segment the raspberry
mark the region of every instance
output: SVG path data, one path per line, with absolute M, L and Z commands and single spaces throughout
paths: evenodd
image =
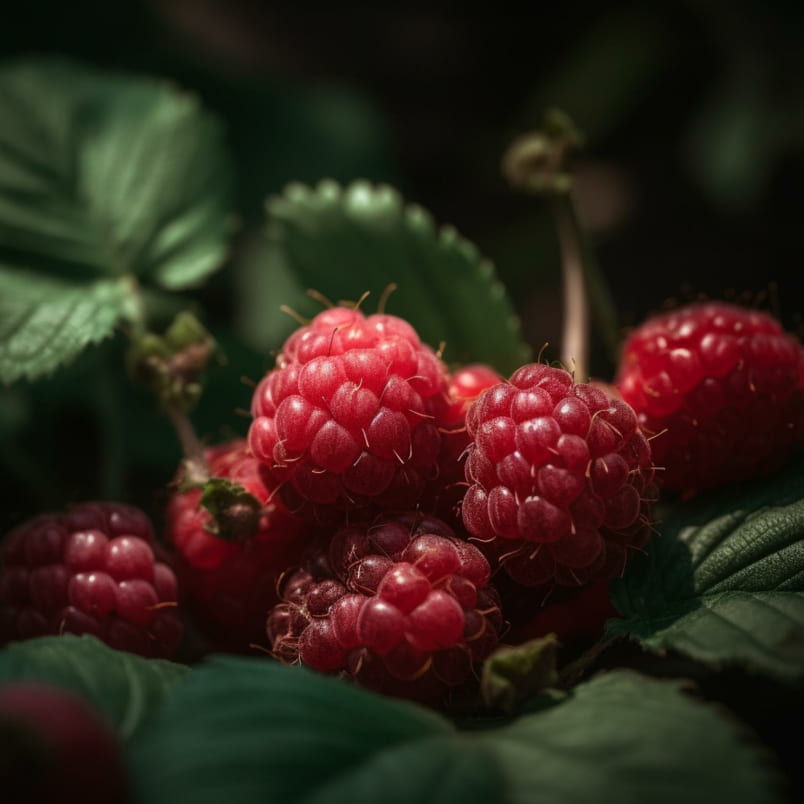
M 473 440 L 468 449 L 466 476 L 471 485 L 461 506 L 464 524 L 515 581 L 529 587 L 550 584 L 579 585 L 623 572 L 629 548 L 640 548 L 648 538 L 646 495 L 651 488 L 653 473 L 648 442 L 638 429 L 636 416 L 628 405 L 592 385 L 575 382 L 567 371 L 532 363 L 517 370 L 508 381 L 486 390 L 472 405 L 467 416 L 467 428 Z
M 166 535 L 176 552 L 176 568 L 183 602 L 195 616 L 197 622 L 214 643 L 214 648 L 246 652 L 251 644 L 264 642 L 265 614 L 277 603 L 276 584 L 279 576 L 297 557 L 300 525 L 278 503 L 272 503 L 260 477 L 258 461 L 249 454 L 244 440 L 236 440 L 205 450 L 205 457 L 212 475 L 230 480 L 240 485 L 263 505 L 253 530 L 236 541 L 228 541 L 209 532 L 212 515 L 200 505 L 201 489 L 193 489 L 174 495 L 168 505 L 166 517 Z
M 177 651 L 183 627 L 176 610 L 177 589 L 175 576 L 167 565 L 156 559 L 152 525 L 146 515 L 136 508 L 119 503 L 89 502 L 74 507 L 65 514 L 44 514 L 21 525 L 7 535 L 0 546 L 0 643 L 50 634 L 73 633 L 94 635 L 112 647 L 149 657 L 171 658 Z
M 640 424 L 647 432 L 658 434 L 652 443 L 655 463 L 665 469 L 661 479 L 667 489 L 689 492 L 748 478 L 776 467 L 788 456 L 804 432 L 804 349 L 795 337 L 786 333 L 768 314 L 718 302 L 691 305 L 653 318 L 632 332 L 625 345 L 617 384 L 624 398 L 638 413 Z
M 0 687 L 0 738 L 7 732 L 10 739 L 0 739 L 4 751 L 0 777 L 4 798 L 10 804 L 19 801 L 53 804 L 64 802 L 85 802 L 89 804 L 104 804 L 128 801 L 124 764 L 120 742 L 112 730 L 83 700 L 64 690 L 37 683 L 15 682 Z
M 325 554 L 290 576 L 284 585 L 283 602 L 271 612 L 266 628 L 275 654 L 283 663 L 301 663 L 322 672 L 338 673 L 378 692 L 434 703 L 470 677 L 473 664 L 486 658 L 498 643 L 502 620 L 497 593 L 489 584 L 490 567 L 478 549 L 460 539 L 440 520 L 405 514 L 382 518 L 368 526 L 347 526 L 337 531 Z
M 448 407 L 441 421 L 442 443 L 438 461 L 439 473 L 437 481 L 429 487 L 422 502 L 422 507 L 435 512 L 437 516 L 461 527 L 459 508 L 466 489 L 464 466 L 465 451 L 471 440 L 466 429 L 465 418 L 470 405 L 482 391 L 500 382 L 503 378 L 491 367 L 481 364 L 475 364 L 461 368 L 448 379 Z
M 314 521 L 331 521 L 337 512 L 375 504 L 388 509 L 416 505 L 427 482 L 436 476 L 441 439 L 437 424 L 446 406 L 446 373 L 442 363 L 430 348 L 422 344 L 413 328 L 403 320 L 383 313 L 366 317 L 356 309 L 335 308 L 323 312 L 289 338 L 277 359 L 277 367 L 266 375 L 256 389 L 251 407 L 254 418 L 248 435 L 253 454 L 264 464 L 263 475 L 268 488 L 277 490 L 288 510 Z

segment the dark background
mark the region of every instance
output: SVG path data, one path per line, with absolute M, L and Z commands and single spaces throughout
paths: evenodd
M 232 411 L 248 407 L 249 390 L 238 383 L 242 374 L 259 377 L 280 334 L 241 315 L 238 264 L 263 222 L 263 199 L 292 180 L 368 178 L 390 182 L 476 243 L 493 258 L 521 316 L 530 345 L 557 344 L 561 309 L 556 237 L 542 203 L 510 191 L 499 173 L 500 156 L 513 137 L 538 125 L 548 105 L 567 109 L 587 136 L 587 147 L 577 166 L 577 204 L 609 281 L 624 327 L 675 298 L 741 295 L 778 313 L 790 329 L 798 327 L 803 305 L 799 221 L 804 173 L 804 5 L 778 2 L 531 3 L 485 5 L 475 11 L 460 2 L 310 5 L 239 0 L 164 0 L 108 2 L 29 0 L 5 14 L 0 33 L 0 58 L 46 52 L 64 54 L 108 68 L 166 76 L 195 93 L 223 120 L 237 169 L 239 227 L 231 265 L 194 297 L 229 355 L 229 364 L 215 373 L 195 420 L 208 441 L 245 432 L 247 423 Z M 156 513 L 180 454 L 148 394 L 132 388 L 119 369 L 120 344 L 108 343 L 47 380 L 0 391 L 0 462 L 10 524 L 40 509 L 95 496 L 121 496 Z M 592 374 L 610 379 L 613 368 L 600 347 L 593 352 Z M 98 383 L 97 363 L 105 361 L 107 381 Z

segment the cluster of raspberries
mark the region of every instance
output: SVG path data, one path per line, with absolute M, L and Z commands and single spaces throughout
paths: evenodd
M 167 508 L 166 534 L 173 552 L 172 571 L 161 560 L 147 522 L 124 506 L 92 504 L 23 524 L 4 541 L 0 579 L 0 636 L 6 639 L 66 631 L 93 633 L 111 644 L 147 655 L 172 655 L 178 640 L 177 596 L 215 649 L 264 649 L 280 661 L 336 674 L 385 693 L 436 703 L 476 677 L 477 667 L 507 636 L 539 634 L 539 623 L 566 623 L 565 637 L 584 633 L 610 613 L 606 581 L 622 575 L 633 553 L 644 551 L 652 526 L 652 505 L 660 487 L 687 494 L 751 476 L 777 465 L 801 442 L 804 429 L 804 349 L 767 314 L 710 302 L 652 318 L 627 340 L 616 386 L 578 382 L 566 370 L 537 363 L 522 366 L 506 380 L 488 366 L 473 365 L 451 372 L 402 318 L 339 307 L 324 311 L 290 337 L 254 393 L 249 437 L 206 450 L 210 474 L 235 484 L 252 503 L 249 527 L 225 538 L 195 489 L 175 492 Z M 561 614 L 539 606 L 549 597 L 566 605 Z

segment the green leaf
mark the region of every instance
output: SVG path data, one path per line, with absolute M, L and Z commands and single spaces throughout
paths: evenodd
M 0 135 L 0 264 L 14 253 L 15 260 L 62 277 L 93 277 L 132 273 L 172 290 L 197 284 L 222 262 L 229 225 L 229 168 L 217 122 L 201 109 L 195 99 L 164 82 L 120 74 L 100 72 L 69 61 L 42 59 L 13 63 L 0 71 L 0 104 L 4 112 Z
M 134 734 L 158 708 L 171 690 L 183 680 L 188 670 L 185 666 L 162 660 L 150 660 L 110 648 L 93 637 L 65 635 L 56 637 L 44 637 L 11 644 L 0 652 L 0 683 L 23 680 L 37 681 L 63 687 L 78 694 L 106 715 L 122 736 L 127 738 Z
M 107 336 L 121 319 L 141 316 L 140 283 L 172 290 L 198 285 L 223 261 L 229 229 L 229 167 L 218 124 L 199 107 L 195 99 L 160 81 L 92 70 L 65 60 L 42 59 L 14 62 L 0 70 L 0 293 L 0 379 L 6 382 L 22 377 L 34 378 L 73 358 L 82 348 Z
M 193 674 L 132 746 L 133 767 L 140 785 L 139 798 L 152 804 L 180 800 L 196 804 L 226 801 L 232 804 L 269 801 L 375 801 L 402 802 L 435 800 L 428 786 L 435 779 L 466 802 L 475 800 L 472 789 L 478 789 L 490 801 L 499 787 L 493 764 L 482 756 L 465 756 L 448 749 L 450 740 L 460 747 L 460 736 L 446 720 L 429 711 L 406 703 L 376 696 L 344 683 L 298 668 L 289 668 L 257 659 L 216 658 Z M 453 773 L 457 763 L 462 773 Z
M 497 729 L 461 731 L 437 714 L 416 705 L 375 695 L 331 678 L 259 660 L 217 658 L 195 672 L 128 747 L 139 800 L 157 804 L 173 802 L 247 804 L 268 801 L 316 802 L 438 802 L 444 804 L 611 801 L 616 802 L 728 802 L 775 802 L 771 774 L 729 721 L 684 695 L 676 686 L 616 672 L 581 686 L 561 701 Z
M 21 378 L 31 379 L 51 373 L 56 367 L 73 359 L 88 345 L 108 337 L 130 308 L 132 289 L 126 277 L 100 279 L 92 281 L 71 281 L 41 276 L 32 272 L 7 270 L 0 267 L 0 382 L 9 383 Z
M 788 681 L 804 680 L 804 463 L 800 459 L 774 476 L 753 484 L 747 484 L 679 506 L 662 527 L 662 534 L 653 539 L 646 556 L 634 561 L 624 578 L 613 585 L 613 602 L 625 619 L 608 622 L 609 634 L 631 634 L 653 650 L 674 649 L 703 662 L 740 665 Z
M 530 357 L 508 296 L 495 277 L 493 266 L 451 227 L 436 228 L 430 214 L 417 205 L 406 205 L 394 188 L 360 181 L 344 187 L 326 180 L 313 189 L 300 184 L 291 184 L 282 195 L 269 201 L 269 245 L 261 270 L 270 276 L 292 277 L 279 285 L 288 291 L 294 281 L 298 287 L 312 288 L 335 300 L 360 298 L 365 291 L 371 291 L 376 299 L 392 283 L 398 286 L 388 302 L 388 311 L 409 320 L 432 347 L 446 342 L 445 359 L 449 362 L 485 362 L 508 374 Z M 316 307 L 295 299 L 267 297 L 250 302 L 265 307 L 298 304 L 302 313 L 316 312 Z M 372 300 L 363 305 L 370 311 Z
M 485 736 L 505 775 L 507 794 L 504 800 L 523 804 L 536 800 L 555 802 L 632 802 L 710 804 L 714 801 L 749 802 L 753 804 L 780 800 L 775 778 L 763 758 L 729 720 L 719 715 L 715 710 L 686 696 L 676 684 L 651 680 L 629 672 L 613 672 L 578 686 L 565 702 L 519 720 Z

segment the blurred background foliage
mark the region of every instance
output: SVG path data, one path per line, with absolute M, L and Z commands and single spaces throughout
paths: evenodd
M 264 199 L 294 180 L 313 183 L 326 176 L 344 182 L 360 177 L 392 183 L 443 222 L 451 223 L 493 260 L 515 303 L 531 346 L 558 342 L 561 311 L 557 245 L 547 212 L 538 201 L 510 192 L 499 173 L 499 157 L 513 137 L 538 125 L 546 106 L 558 105 L 570 113 L 587 136 L 587 149 L 577 165 L 576 201 L 582 221 L 593 236 L 624 327 L 673 299 L 740 294 L 772 309 L 793 329 L 803 308 L 798 223 L 804 166 L 804 5 L 740 0 L 600 4 L 575 0 L 469 10 L 465 3 L 333 4 L 314 11 L 307 5 L 246 0 L 120 0 L 114 2 L 28 0 L 5 16 L 0 34 L 0 58 L 55 52 L 103 67 L 165 76 L 193 92 L 224 121 L 237 170 L 237 228 L 228 265 L 203 288 L 186 296 L 226 351 L 228 361 L 214 370 L 194 421 L 209 443 L 246 432 L 250 391 L 240 377 L 258 378 L 272 363 L 271 353 L 295 324 L 277 308 L 298 290 L 288 277 L 252 278 L 263 256 Z M 122 337 L 90 350 L 51 378 L 0 389 L 0 462 L 6 527 L 40 509 L 98 496 L 130 500 L 157 516 L 180 453 L 152 398 L 126 380 L 121 367 Z M 608 379 L 613 369 L 600 347 L 593 353 L 592 374 Z

